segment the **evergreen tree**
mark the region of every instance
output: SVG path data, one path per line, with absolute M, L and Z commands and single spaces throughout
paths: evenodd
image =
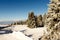
M 42 15 L 39 15 L 37 18 L 37 27 L 43 27 Z
M 32 28 L 36 27 L 36 24 L 34 12 L 30 12 L 28 16 L 28 27 Z
M 49 33 L 45 33 L 41 40 L 60 40 L 60 30 L 59 32 L 60 28 L 60 15 L 59 17 L 60 13 L 60 5 L 59 7 L 60 3 L 60 0 L 51 0 L 49 5 L 48 12 L 45 22 L 45 25 L 43 25 L 47 28 L 47 32 Z

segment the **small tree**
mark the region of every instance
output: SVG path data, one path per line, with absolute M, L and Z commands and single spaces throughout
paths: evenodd
M 32 28 L 36 27 L 36 23 L 35 19 L 34 12 L 30 12 L 28 15 L 28 27 Z
M 37 27 L 42 27 L 43 26 L 42 15 L 39 15 L 37 18 Z

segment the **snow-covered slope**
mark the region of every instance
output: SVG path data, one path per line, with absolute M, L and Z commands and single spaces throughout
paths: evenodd
M 13 33 L 0 35 L 0 40 L 32 40 L 32 39 L 26 36 L 22 33 L 20 32 L 16 32 L 14 31 Z
M 46 31 L 47 33 L 46 28 L 46 27 L 33 28 L 32 29 L 27 27 L 27 25 L 14 25 L 14 27 L 13 25 L 11 29 L 13 32 L 8 34 L 4 34 L 0 35 L 0 40 L 39 40 L 39 38 L 41 38 L 44 34 Z M 3 31 L 3 33 L 4 33 L 4 32 Z
M 32 38 L 35 40 L 37 40 L 42 37 L 45 31 L 45 28 L 35 28 L 27 30 L 23 33 L 29 36 L 30 35 L 32 35 Z
M 32 29 L 27 27 L 27 25 L 16 25 L 13 29 L 13 31 L 19 31 L 23 33 L 27 36 L 31 37 L 32 39 L 37 40 L 43 36 L 44 32 L 46 32 L 46 27 L 34 28 Z
M 12 31 L 22 31 L 24 30 L 31 29 L 26 26 L 28 25 L 15 25 L 13 26 L 12 27 Z

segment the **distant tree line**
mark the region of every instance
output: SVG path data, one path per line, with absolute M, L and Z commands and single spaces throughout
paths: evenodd
M 28 27 L 32 28 L 39 27 L 43 27 L 44 26 L 44 22 L 46 21 L 44 21 L 46 17 L 46 14 L 42 15 L 44 16 L 40 15 L 36 16 L 38 15 L 34 15 L 34 12 L 30 12 L 28 15 L 28 17 L 27 21 Z

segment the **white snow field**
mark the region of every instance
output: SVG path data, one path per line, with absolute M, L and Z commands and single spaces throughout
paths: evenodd
M 32 29 L 27 27 L 27 25 L 15 25 L 13 29 L 13 31 L 19 31 L 23 33 L 27 36 L 33 39 L 34 40 L 39 40 L 39 38 L 41 38 L 46 31 L 47 33 L 46 28 L 46 27 L 33 28 Z
M 11 29 L 13 32 L 11 33 L 4 34 L 0 34 L 0 40 L 39 40 L 39 38 L 41 38 L 44 34 L 46 31 L 47 33 L 46 28 L 46 27 L 33 28 L 32 29 L 27 27 L 27 25 L 13 25 Z M 0 31 L 3 33 L 4 33 L 4 31 Z M 8 29 L 3 29 L 6 30 Z
M 0 35 L 0 40 L 31 40 L 33 39 L 26 36 L 21 32 L 16 32 L 14 31 L 13 33 Z

